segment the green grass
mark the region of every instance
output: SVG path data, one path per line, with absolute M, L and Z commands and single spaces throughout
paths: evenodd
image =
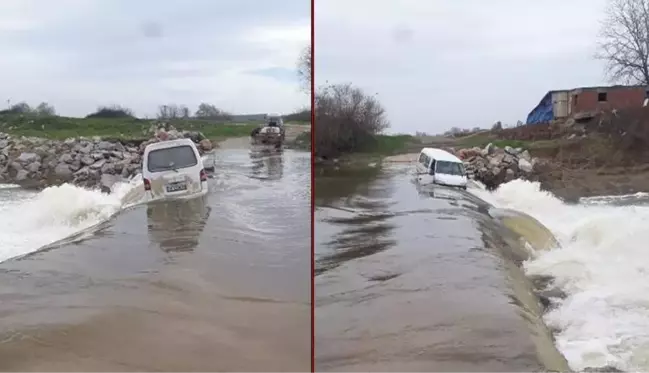
M 45 117 L 18 115 L 0 115 L 0 131 L 16 135 L 41 137 L 58 140 L 80 136 L 89 137 L 96 136 L 110 138 L 137 139 L 148 137 L 147 131 L 155 121 L 132 118 L 73 118 L 56 116 L 52 117 Z M 207 137 L 211 139 L 248 136 L 253 128 L 257 127 L 258 123 L 249 123 L 243 124 L 215 122 L 203 120 L 174 120 L 168 122 L 180 130 L 200 131 Z
M 513 148 L 528 148 L 533 142 L 529 141 L 513 140 L 496 140 L 492 141 L 492 144 L 500 148 L 505 148 L 503 147 L 509 146 Z
M 369 153 L 385 155 L 392 155 L 397 154 L 408 148 L 408 145 L 418 141 L 414 136 L 408 135 L 376 135 L 359 151 L 362 153 Z
M 456 147 L 468 148 L 471 147 L 483 147 L 490 143 L 500 148 L 508 146 L 515 148 L 528 148 L 533 142 L 529 141 L 497 139 L 493 137 L 488 133 L 479 133 L 456 139 Z

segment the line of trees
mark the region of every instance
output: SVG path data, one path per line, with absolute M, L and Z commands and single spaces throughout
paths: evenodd
M 205 103 L 201 103 L 196 111 L 192 113 L 186 105 L 170 104 L 160 105 L 156 114 L 156 118 L 162 120 L 185 119 L 198 119 L 227 121 L 232 119 L 232 115 L 226 111 L 222 110 L 211 104 Z M 43 102 L 35 107 L 31 107 L 27 102 L 20 102 L 10 106 L 8 109 L 0 110 L 0 114 L 15 114 L 45 116 L 56 116 L 55 108 L 50 104 Z M 109 106 L 101 106 L 95 111 L 87 115 L 86 118 L 136 118 L 135 112 L 131 109 L 120 105 L 111 105 Z
M 205 103 L 201 103 L 192 116 L 189 108 L 187 106 L 183 105 L 172 104 L 160 105 L 156 116 L 159 119 L 169 120 L 178 119 L 188 119 L 192 118 L 199 119 L 220 120 L 227 121 L 232 119 L 232 115 L 226 111 L 222 110 L 211 104 Z
M 25 102 L 21 102 L 10 106 L 8 109 L 0 111 L 0 114 L 26 114 L 42 116 L 52 116 L 56 115 L 55 108 L 47 103 L 43 102 L 34 108 Z
M 228 121 L 232 119 L 232 115 L 226 111 L 222 110 L 211 104 L 205 103 L 199 104 L 198 108 L 193 114 L 187 105 L 175 104 L 171 103 L 158 106 L 156 118 L 160 120 L 191 119 L 198 119 L 213 120 Z M 131 109 L 118 105 L 100 107 L 97 111 L 86 116 L 86 118 L 135 118 L 135 114 Z

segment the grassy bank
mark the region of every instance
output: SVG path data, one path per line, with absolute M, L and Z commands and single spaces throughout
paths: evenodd
M 380 155 L 393 155 L 401 153 L 410 147 L 413 143 L 417 143 L 418 139 L 410 135 L 377 135 L 369 139 L 365 145 L 360 148 L 360 153 Z
M 316 162 L 316 166 L 327 166 L 340 163 L 344 164 L 347 168 L 351 167 L 353 168 L 358 166 L 362 168 L 366 167 L 370 163 L 380 162 L 384 157 L 399 154 L 405 153 L 418 143 L 418 139 L 410 135 L 376 135 L 365 140 L 361 146 L 358 146 L 357 150 L 340 154 L 336 157 Z
M 44 117 L 20 115 L 0 115 L 0 131 L 9 133 L 13 135 L 34 136 L 60 140 L 68 138 L 81 136 L 90 137 L 95 136 L 115 138 L 135 139 L 148 137 L 147 131 L 156 120 L 148 120 L 132 118 L 73 118 L 56 116 L 50 117 Z M 202 120 L 189 120 L 173 120 L 168 122 L 180 130 L 201 131 L 207 138 L 214 139 L 249 136 L 253 128 L 257 127 L 259 123 L 247 123 L 243 124 Z
M 507 146 L 514 148 L 521 148 L 533 150 L 542 150 L 558 148 L 567 144 L 570 144 L 581 141 L 579 139 L 571 140 L 564 139 L 544 140 L 531 141 L 499 139 L 490 133 L 486 132 L 455 139 L 455 147 L 458 148 L 483 147 L 490 143 L 500 148 L 503 148 Z

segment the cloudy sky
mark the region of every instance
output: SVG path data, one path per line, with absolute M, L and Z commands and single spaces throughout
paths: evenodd
M 123 0 L 0 0 L 0 108 L 10 102 L 26 101 L 34 106 L 42 101 L 50 102 L 61 115 L 85 115 L 99 105 L 120 104 L 130 107 L 139 115 L 154 115 L 158 104 L 171 103 L 185 104 L 194 109 L 202 100 L 234 113 L 288 112 L 309 105 L 310 99 L 306 93 L 300 92 L 295 70 L 300 51 L 310 43 L 310 1 L 306 0 Z
M 350 82 L 379 97 L 386 108 L 392 127 L 391 132 L 407 132 L 424 131 L 437 134 L 451 127 L 488 127 L 497 121 L 515 124 L 517 120 L 525 121 L 527 115 L 548 90 L 606 84 L 602 62 L 593 59 L 599 26 L 606 4 L 606 0 L 546 0 L 542 2 L 530 0 L 363 0 L 320 0 L 315 5 L 315 84 Z

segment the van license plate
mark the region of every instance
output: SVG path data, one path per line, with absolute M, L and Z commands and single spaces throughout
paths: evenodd
M 166 188 L 167 192 L 175 192 L 187 190 L 187 184 L 184 182 L 177 182 L 175 183 L 171 183 L 166 185 Z

